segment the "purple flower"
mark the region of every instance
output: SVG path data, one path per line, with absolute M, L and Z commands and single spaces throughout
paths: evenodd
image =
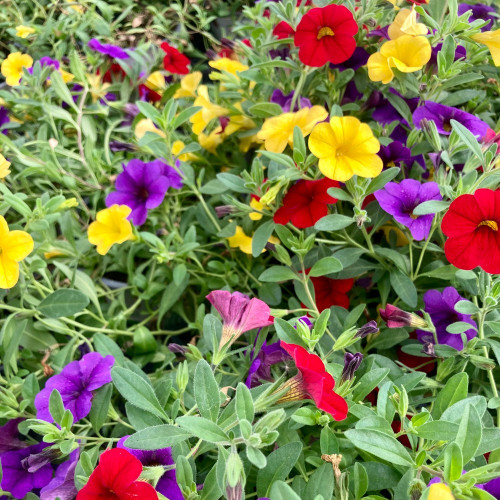
M 286 60 L 290 55 L 290 49 L 287 47 L 282 47 L 284 48 L 272 49 L 269 52 L 269 56 L 273 59 L 279 59 Z
M 157 208 L 162 202 L 169 187 L 174 187 L 178 189 L 182 184 L 179 174 L 170 166 L 160 160 L 156 160 L 148 163 L 143 162 L 137 158 L 129 161 L 127 165 L 123 165 L 123 172 L 118 175 L 115 184 L 116 191 L 111 192 L 106 199 L 106 206 L 110 207 L 115 204 L 124 205 L 129 206 L 132 210 L 128 218 L 137 226 L 141 225 L 146 221 L 149 209 Z
M 37 410 L 37 418 L 50 422 L 54 421 L 49 411 L 49 399 L 52 392 L 55 388 L 60 392 L 65 409 L 69 409 L 73 415 L 75 423 L 89 414 L 92 404 L 93 391 L 112 381 L 111 370 L 115 360 L 110 354 L 105 357 L 95 351 L 83 356 L 80 361 L 74 361 L 65 366 L 61 373 L 48 379 L 43 390 L 35 397 L 35 406 Z
M 377 28 L 377 29 L 371 31 L 366 35 L 369 37 L 381 37 L 386 39 L 389 40 L 388 29 L 389 29 L 389 25 L 385 25 L 387 26 Z
M 110 44 L 104 44 L 100 43 L 97 39 L 93 38 L 88 43 L 88 47 L 94 50 L 113 58 L 118 59 L 127 59 L 130 57 L 128 53 L 121 48 L 117 46 Z
M 476 484 L 476 488 L 482 489 L 486 491 L 491 495 L 496 498 L 500 498 L 500 477 L 491 480 L 485 484 L 477 485 Z
M 372 114 L 372 118 L 384 125 L 392 123 L 394 121 L 399 121 L 403 125 L 409 126 L 408 123 L 392 105 L 389 100 L 383 98 L 376 106 L 376 108 Z M 405 98 L 398 92 L 394 89 L 390 87 L 389 91 L 393 94 L 403 99 L 409 107 L 412 113 L 417 107 L 419 102 L 419 98 Z
M 0 427 L 0 454 L 9 451 L 25 448 L 29 445 L 27 443 L 19 439 L 18 424 L 24 420 L 19 418 L 12 420 L 8 421 L 5 425 Z
M 77 494 L 77 490 L 75 486 L 75 471 L 78 461 L 79 453 L 79 449 L 77 448 L 69 455 L 69 459 L 62 463 L 58 466 L 55 475 L 48 484 L 41 489 L 40 494 L 40 500 L 74 500 Z
M 3 126 L 10 122 L 9 114 L 8 113 L 8 109 L 2 106 L 0 108 L 0 130 L 3 134 L 7 134 L 8 130 L 3 130 Z
M 496 17 L 490 14 L 497 12 L 493 7 L 481 3 L 472 5 L 466 3 L 462 3 L 458 5 L 458 15 L 460 16 L 466 13 L 467 11 L 472 10 L 472 13 L 469 18 L 467 22 L 472 22 L 479 19 L 479 20 L 488 21 L 490 22 L 481 28 L 481 31 L 488 31 L 491 27 L 496 18 Z
M 478 138 L 482 138 L 486 133 L 489 127 L 485 122 L 473 115 L 457 108 L 448 106 L 430 101 L 426 101 L 423 106 L 417 108 L 413 113 L 413 120 L 414 124 L 417 129 L 422 129 L 422 120 L 433 121 L 437 128 L 438 132 L 444 135 L 450 135 L 452 129 L 450 121 L 455 120 L 463 125 Z
M 47 463 L 37 470 L 32 472 L 28 472 L 28 465 L 23 461 L 31 455 L 39 453 L 49 445 L 45 443 L 41 443 L 16 451 L 10 451 L 3 453 L 0 457 L 3 474 L 1 485 L 2 489 L 12 494 L 13 498 L 22 499 L 30 492 L 34 489 L 42 488 L 50 482 L 53 470 L 51 464 Z
M 425 201 L 436 200 L 443 200 L 437 182 L 427 182 L 422 184 L 414 179 L 405 179 L 398 184 L 393 182 L 387 183 L 383 189 L 374 193 L 375 197 L 384 211 L 393 216 L 395 220 L 409 229 L 414 239 L 418 241 L 426 239 L 428 237 L 434 216 L 434 214 L 422 215 L 418 216 L 413 214 L 413 210 L 421 203 Z
M 138 148 L 133 144 L 120 141 L 116 140 L 113 140 L 109 142 L 109 147 L 112 152 L 129 151 L 134 151 Z
M 370 55 L 364 48 L 360 47 L 356 47 L 355 51 L 350 58 L 342 63 L 336 64 L 330 63 L 330 68 L 334 69 L 336 68 L 342 71 L 349 69 L 357 70 L 358 69 L 366 64 Z
M 477 328 L 476 322 L 469 315 L 456 312 L 454 308 L 455 304 L 463 299 L 455 288 L 451 287 L 447 287 L 441 292 L 434 290 L 430 290 L 425 293 L 423 298 L 425 306 L 424 309 L 430 316 L 436 329 L 437 339 L 439 344 L 446 344 L 458 350 L 463 350 L 463 342 L 460 334 L 454 334 L 446 332 L 446 328 L 451 324 L 459 321 L 468 323 L 475 328 Z M 435 343 L 433 336 L 428 332 L 417 330 L 418 340 L 423 343 L 429 342 Z M 465 331 L 466 336 L 469 341 L 477 335 L 477 331 L 472 328 Z
M 431 57 L 428 63 L 428 67 L 434 66 L 432 67 L 437 67 L 437 60 L 438 54 L 442 49 L 443 44 L 441 43 L 431 48 Z M 455 50 L 454 61 L 462 58 L 466 58 L 466 49 L 462 46 L 458 45 Z
M 290 109 L 295 91 L 291 91 L 288 95 L 284 95 L 282 91 L 278 89 L 275 89 L 271 96 L 270 102 L 275 103 L 280 105 L 285 113 L 298 110 L 299 108 L 298 102 L 295 103 L 295 109 L 293 110 Z M 300 108 L 308 107 L 312 106 L 311 102 L 308 98 L 300 97 Z
M 290 358 L 287 352 L 280 347 L 280 342 L 267 345 L 265 341 L 259 352 L 252 362 L 250 366 L 247 378 L 245 384 L 250 388 L 258 386 L 261 380 L 272 380 L 271 373 L 271 366 Z M 253 357 L 253 349 L 251 354 Z
M 156 450 L 138 450 L 129 448 L 125 445 L 125 441 L 130 436 L 125 436 L 118 441 L 117 448 L 125 449 L 138 459 L 139 459 L 143 466 L 170 466 L 175 465 L 172 455 L 172 449 L 169 447 Z M 184 497 L 177 483 L 175 469 L 171 469 L 164 472 L 163 476 L 159 480 L 155 489 L 170 500 L 184 500 Z
M 384 168 L 396 166 L 401 167 L 403 164 L 410 168 L 414 161 L 414 159 L 411 154 L 411 150 L 402 143 L 398 141 L 394 141 L 386 146 L 382 146 L 378 154 L 382 160 L 384 165 Z

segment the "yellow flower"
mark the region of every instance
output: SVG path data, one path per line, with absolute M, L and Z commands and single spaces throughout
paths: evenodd
M 427 38 L 420 36 L 403 35 L 395 40 L 391 40 L 383 44 L 379 52 L 371 55 L 367 63 L 369 78 L 373 81 L 381 81 L 385 84 L 389 83 L 394 78 L 394 74 L 391 68 L 395 67 L 400 71 L 406 73 L 414 72 L 419 70 L 430 60 L 431 54 L 431 47 Z
M 100 75 L 87 74 L 86 77 L 89 83 L 90 87 L 90 92 L 92 99 L 94 103 L 105 96 L 107 92 L 107 88 L 111 85 L 108 83 L 102 83 Z
M 228 58 L 224 57 L 213 61 L 210 61 L 209 64 L 211 67 L 219 71 L 225 71 L 239 78 L 237 73 L 250 69 L 247 65 L 245 65 L 238 61 Z M 210 79 L 215 80 L 220 79 L 220 74 L 215 72 L 211 72 L 209 76 Z
M 362 177 L 376 177 L 382 171 L 383 163 L 381 158 L 376 154 L 380 149 L 380 143 L 373 135 L 372 131 L 368 125 L 360 122 L 356 117 L 343 117 L 334 116 L 329 123 L 319 123 L 313 130 L 309 139 L 309 148 L 314 155 L 320 159 L 318 165 L 321 172 L 330 179 L 345 182 L 354 175 Z
M 96 214 L 96 220 L 89 225 L 88 230 L 88 239 L 90 243 L 97 246 L 97 252 L 101 255 L 105 255 L 114 244 L 120 244 L 128 240 L 133 239 L 132 226 L 127 219 L 131 212 L 131 208 L 125 205 L 113 205 L 109 208 L 103 209 Z
M 479 43 L 486 45 L 490 51 L 495 66 L 500 66 L 500 29 L 496 29 L 498 30 L 480 33 L 471 36 L 471 39 Z
M 27 26 L 21 25 L 17 26 L 16 27 L 16 36 L 22 38 L 26 38 L 31 34 L 35 33 L 35 29 L 32 28 Z
M 267 205 L 266 205 L 262 203 L 258 200 L 254 198 L 252 198 L 250 202 L 250 206 L 256 210 L 259 210 L 249 213 L 249 218 L 252 220 L 256 221 L 262 219 L 263 215 L 257 211 L 260 211 L 268 209 Z
M 11 163 L 7 161 L 5 157 L 4 156 L 0 154 L 0 179 L 2 179 L 12 172 L 9 169 Z
M 4 217 L 0 215 L 0 288 L 5 289 L 12 288 L 17 282 L 19 278 L 19 263 L 29 255 L 33 251 L 34 243 L 32 237 L 26 232 L 18 230 L 10 231 L 7 223 Z
M 222 143 L 225 138 L 225 134 L 222 131 L 222 127 L 219 126 L 215 129 L 208 135 L 203 133 L 198 134 L 198 141 L 201 147 L 214 154 L 216 153 L 216 148 Z
M 171 150 L 172 154 L 177 157 L 180 161 L 186 162 L 189 161 L 193 161 L 197 159 L 197 156 L 191 153 L 187 153 L 179 155 L 178 154 L 183 150 L 185 146 L 184 142 L 180 140 L 176 140 L 172 145 Z
M 196 97 L 196 91 L 201 81 L 202 77 L 202 73 L 199 71 L 195 71 L 183 77 L 180 82 L 180 87 L 175 93 L 173 97 L 175 98 L 192 97 Z
M 201 85 L 198 90 L 198 96 L 194 102 L 194 106 L 200 106 L 203 108 L 190 118 L 192 125 L 193 134 L 199 135 L 205 128 L 212 119 L 228 114 L 228 110 L 218 105 L 211 103 L 209 98 L 207 86 Z
M 252 238 L 246 235 L 241 227 L 237 225 L 235 233 L 232 237 L 228 237 L 228 241 L 231 248 L 239 248 L 243 252 L 250 255 L 252 254 Z M 280 241 L 275 237 L 271 236 L 268 241 L 271 243 L 276 244 Z M 261 253 L 265 252 L 264 248 Z
M 435 483 L 430 486 L 429 490 L 429 494 L 426 500 L 454 500 L 455 498 L 452 493 L 450 487 L 443 483 Z
M 406 246 L 410 243 L 408 239 L 404 232 L 399 229 L 396 225 L 389 221 L 380 228 L 382 230 L 387 241 L 390 243 L 391 239 L 391 234 L 394 233 L 396 237 L 396 246 L 400 247 L 402 246 Z
M 2 75 L 6 78 L 6 83 L 11 86 L 15 86 L 18 85 L 21 79 L 23 71 L 23 67 L 27 68 L 31 68 L 33 64 L 33 59 L 27 54 L 21 54 L 20 52 L 16 52 L 11 54 L 1 63 L 1 71 Z
M 145 86 L 149 89 L 157 92 L 166 89 L 165 77 L 161 71 L 156 71 L 151 73 L 145 82 Z
M 139 121 L 136 125 L 134 130 L 136 139 L 139 140 L 148 132 L 154 133 L 164 138 L 167 136 L 160 129 L 156 128 L 152 120 L 148 118 L 144 118 Z
M 248 130 L 258 127 L 253 120 L 243 114 L 242 106 L 240 101 L 233 106 L 242 114 L 237 114 L 229 116 L 229 121 L 225 128 L 224 132 L 226 135 L 230 135 L 240 130 Z
M 239 147 L 240 151 L 244 152 L 248 152 L 248 151 L 252 145 L 263 143 L 261 142 L 263 141 L 258 138 L 257 134 L 255 134 L 248 136 L 240 137 L 239 142 Z
M 258 139 L 265 141 L 265 149 L 270 152 L 281 153 L 285 150 L 287 144 L 293 147 L 293 132 L 295 125 L 300 128 L 304 136 L 307 136 L 318 122 L 323 121 L 328 115 L 327 111 L 321 106 L 314 106 L 310 108 L 304 108 L 296 112 L 290 112 L 266 119 L 261 129 L 257 135 Z
M 58 250 L 54 250 L 50 251 L 44 252 L 44 258 L 47 260 L 58 257 L 67 255 L 65 253 Z
M 78 14 L 82 14 L 84 12 L 84 8 L 82 5 L 76 4 L 71 4 L 73 5 L 69 5 L 69 8 L 78 13 Z
M 401 9 L 396 16 L 392 24 L 389 26 L 388 31 L 389 38 L 393 40 L 405 35 L 410 35 L 414 36 L 421 35 L 426 35 L 428 32 L 428 28 L 423 24 L 417 22 L 416 11 L 413 9 Z
M 64 70 L 60 69 L 59 71 L 61 75 L 64 82 L 67 83 L 71 82 L 74 78 L 74 75 Z

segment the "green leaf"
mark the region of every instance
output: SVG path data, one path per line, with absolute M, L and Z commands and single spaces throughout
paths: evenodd
M 406 466 L 410 466 L 414 464 L 413 460 L 404 446 L 393 437 L 377 430 L 365 429 L 352 429 L 345 432 L 345 436 L 358 448 L 392 464 Z
M 181 428 L 170 424 L 163 424 L 165 425 L 152 426 L 138 432 L 130 436 L 125 442 L 126 446 L 134 449 L 153 450 L 169 447 L 186 440 L 193 435 L 190 431 Z
M 451 324 L 446 327 L 446 331 L 449 333 L 455 334 L 459 334 L 471 329 L 475 330 L 474 326 L 469 323 L 461 321 L 457 321 L 457 322 Z
M 269 495 L 270 500 L 301 500 L 301 497 L 287 484 L 283 481 L 275 481 L 272 485 Z
M 390 272 L 390 282 L 392 287 L 398 296 L 409 306 L 413 308 L 416 307 L 418 300 L 418 296 L 417 291 L 412 279 L 408 276 L 397 269 Z
M 283 111 L 280 105 L 276 103 L 261 103 L 250 106 L 248 110 L 250 114 L 260 118 L 265 118 L 274 116 L 279 115 L 283 113 Z
M 324 217 L 317 221 L 314 227 L 318 230 L 325 231 L 334 231 L 343 229 L 354 223 L 354 218 L 338 214 L 331 214 Z
M 312 267 L 308 274 L 309 276 L 316 277 L 341 271 L 343 268 L 342 264 L 339 260 L 334 257 L 324 257 L 316 262 Z
M 58 97 L 77 112 L 78 112 L 78 108 L 75 103 L 71 94 L 61 75 L 58 71 L 53 71 L 50 76 L 51 88 L 53 88 Z
M 327 191 L 328 194 L 338 200 L 347 201 L 351 203 L 355 203 L 354 202 L 351 196 L 344 190 L 340 188 L 338 188 L 332 187 L 334 188 L 329 188 Z
M 219 500 L 222 495 L 222 492 L 218 485 L 216 474 L 216 466 L 213 466 L 208 474 L 205 479 L 203 489 L 201 493 L 201 500 Z
M 38 311 L 47 317 L 51 318 L 68 317 L 73 315 L 78 312 L 82 311 L 89 303 L 89 299 L 83 292 L 73 289 L 68 288 L 57 290 L 46 297 L 38 306 Z
M 162 122 L 162 117 L 159 111 L 151 104 L 147 102 L 143 101 L 136 101 L 136 104 L 141 114 L 142 114 L 147 118 L 151 119 L 155 125 L 160 126 Z
M 368 476 L 366 470 L 360 462 L 355 462 L 352 472 L 352 482 L 354 486 L 355 499 L 361 499 L 366 492 L 368 488 Z
M 295 125 L 293 132 L 293 150 L 294 160 L 299 163 L 301 163 L 305 160 L 307 152 L 304 138 L 301 128 Z
M 196 403 L 202 417 L 206 418 L 214 422 L 218 419 L 220 403 L 219 393 L 220 393 L 218 384 L 215 379 L 213 372 L 208 363 L 202 359 L 197 363 L 194 375 L 194 394 Z
M 190 432 L 199 438 L 212 443 L 218 443 L 228 441 L 230 440 L 227 434 L 215 423 L 203 417 L 187 416 L 183 416 L 176 419 L 176 421 L 180 427 Z
M 291 269 L 287 267 L 283 266 L 272 266 L 267 269 L 260 275 L 258 279 L 265 282 L 278 282 L 292 280 L 298 278 L 297 274 Z
M 464 371 L 451 377 L 447 382 L 444 388 L 440 391 L 439 391 L 435 401 L 433 409 L 431 413 L 434 419 L 439 419 L 446 409 L 455 403 L 467 397 L 468 387 L 468 375 Z
M 49 401 L 49 411 L 52 417 L 56 423 L 60 423 L 64 415 L 65 411 L 61 395 L 57 389 L 53 389 L 50 394 Z
M 475 136 L 463 125 L 457 121 L 452 119 L 450 123 L 454 132 L 456 132 L 462 141 L 479 160 L 484 161 L 483 153 L 479 144 Z
M 310 477 L 305 490 L 304 498 L 315 499 L 318 495 L 322 495 L 323 498 L 328 499 L 332 498 L 334 490 L 334 476 L 331 464 L 325 463 L 317 469 L 314 472 Z
M 200 110 L 203 109 L 199 106 L 192 106 L 181 111 L 174 119 L 172 127 L 174 130 L 178 128 L 186 122 L 195 114 Z
M 295 328 L 282 318 L 275 318 L 274 324 L 278 338 L 283 341 L 287 343 L 300 345 L 305 348 L 307 347 Z
M 439 420 L 437 421 L 433 421 L 427 422 L 417 428 L 417 432 L 419 436 L 425 439 L 436 441 L 453 441 L 455 438 L 458 431 L 458 424 L 446 421 Z
M 390 371 L 388 368 L 376 368 L 369 371 L 362 376 L 360 380 L 353 393 L 353 401 L 361 401 L 384 380 Z
M 251 423 L 254 418 L 254 405 L 252 396 L 250 391 L 247 386 L 243 382 L 239 382 L 237 387 L 236 394 L 236 412 L 238 420 L 246 420 Z
M 449 202 L 437 200 L 428 200 L 430 201 L 425 201 L 416 206 L 412 213 L 415 215 L 422 215 L 433 214 L 438 213 L 448 208 L 450 204 Z
M 475 314 L 479 312 L 479 308 L 473 303 L 467 300 L 459 300 L 454 306 L 455 311 L 456 311 L 463 314 Z
M 274 221 L 272 219 L 260 225 L 256 230 L 252 238 L 252 253 L 253 257 L 258 257 L 262 252 L 273 232 L 275 227 Z
M 261 469 L 265 467 L 267 463 L 267 461 L 266 457 L 259 449 L 249 446 L 246 449 L 247 456 L 249 461 L 258 468 Z
M 463 463 L 464 465 L 476 456 L 476 452 L 482 440 L 482 423 L 476 408 L 471 404 L 466 406 L 461 419 L 455 442 L 460 447 L 463 458 Z
M 28 323 L 28 319 L 19 319 L 18 314 L 10 314 L 4 322 L 2 329 L 0 333 L 1 343 L 3 350 L 2 362 L 4 366 L 5 374 L 9 376 L 12 372 L 17 373 L 18 369 L 17 362 L 17 355 L 19 352 L 19 346 Z
M 92 405 L 89 417 L 94 432 L 99 433 L 103 425 L 106 421 L 112 393 L 113 392 L 113 388 L 112 384 L 106 384 L 96 391 L 94 393 L 92 400 Z
M 389 182 L 398 175 L 400 169 L 397 167 L 391 167 L 383 171 L 376 177 L 369 184 L 365 193 L 365 197 L 381 189 Z

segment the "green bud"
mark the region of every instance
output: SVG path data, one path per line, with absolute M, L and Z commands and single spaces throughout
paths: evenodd
M 179 364 L 177 371 L 176 378 L 176 382 L 180 392 L 184 392 L 186 388 L 189 381 L 188 361 L 184 361 L 184 362 Z
M 225 470 L 226 477 L 226 481 L 229 486 L 233 488 L 239 483 L 244 474 L 243 465 L 241 460 L 239 456 L 236 452 L 231 452 L 226 462 L 226 472 Z
M 288 253 L 284 247 L 276 243 L 274 251 L 276 255 L 276 257 L 279 261 L 287 266 L 291 267 L 292 266 L 292 262 L 290 257 Z
M 265 430 L 274 430 L 284 421 L 285 417 L 285 412 L 282 408 L 273 411 L 265 415 L 255 424 L 254 428 L 254 432 L 261 433 Z
M 352 327 L 341 334 L 336 340 L 332 349 L 336 351 L 343 349 L 355 343 L 359 339 L 356 337 L 357 331 L 357 327 Z
M 440 382 L 446 379 L 449 375 L 455 371 L 455 362 L 453 357 L 451 357 L 446 359 L 438 366 L 436 380 Z

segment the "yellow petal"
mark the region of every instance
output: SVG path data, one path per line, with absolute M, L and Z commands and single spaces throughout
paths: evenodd
M 134 131 L 136 137 L 139 141 L 147 132 L 150 132 L 156 134 L 163 138 L 167 136 L 162 131 L 156 128 L 152 120 L 148 118 L 144 118 L 139 121 L 136 125 Z
M 202 78 L 202 74 L 199 70 L 186 75 L 181 79 L 180 83 L 180 87 L 175 93 L 173 97 L 175 98 L 190 97 L 196 97 L 196 90 L 200 83 Z
M 165 78 L 162 72 L 160 71 L 156 71 L 152 73 L 151 73 L 148 78 L 145 82 L 145 86 L 151 90 L 156 91 L 165 89 L 166 85 L 165 82 Z
M 395 66 L 401 71 L 408 72 L 412 72 L 422 68 L 430 59 L 432 50 L 428 39 L 422 36 L 417 36 L 403 35 L 395 40 L 387 42 L 381 47 L 381 54 L 392 60 Z M 405 66 L 407 71 L 404 70 Z
M 378 52 L 371 55 L 367 61 L 368 75 L 371 81 L 378 82 L 380 81 L 384 84 L 390 83 L 394 77 L 394 74 L 391 69 L 387 57 Z
M 486 45 L 490 51 L 493 61 L 495 66 L 500 66 L 500 29 L 496 29 L 498 30 L 481 33 L 471 36 L 471 39 L 479 43 Z
M 13 287 L 17 282 L 19 278 L 19 265 L 17 262 L 10 259 L 3 253 L 0 256 L 0 289 L 8 289 Z
M 18 25 L 20 26 L 16 26 L 16 36 L 22 38 L 26 38 L 31 34 L 35 33 L 35 31 L 33 28 L 22 25 Z
M 14 230 L 9 232 L 2 240 L 0 243 L 0 247 L 3 255 L 10 260 L 17 262 L 21 261 L 25 258 L 33 251 L 34 245 L 32 237 L 26 232 L 18 230 Z
M 133 239 L 132 226 L 130 222 L 126 219 L 131 212 L 130 206 L 122 205 L 113 205 L 112 207 L 99 211 L 96 216 L 96 220 L 89 225 L 88 230 L 88 238 L 90 243 L 97 246 L 97 252 L 104 256 L 114 244 L 119 244 L 129 240 Z
M 414 36 L 421 35 L 426 35 L 428 31 L 427 27 L 423 24 L 417 22 L 416 11 L 413 9 L 401 9 L 398 13 L 392 24 L 389 26 L 388 31 L 389 38 L 393 40 L 406 34 Z
M 243 252 L 247 254 L 252 254 L 252 238 L 246 235 L 241 227 L 237 225 L 235 233 L 232 237 L 228 237 L 228 241 L 231 248 L 239 248 Z
M 320 123 L 315 126 L 308 140 L 309 148 L 312 154 L 319 158 L 334 156 L 336 155 L 337 145 L 339 142 L 332 126 L 333 118 L 330 123 Z
M 429 490 L 429 494 L 426 500 L 456 500 L 452 493 L 450 487 L 443 483 L 435 483 L 430 486 Z
M 0 154 L 0 179 L 2 179 L 12 172 L 9 169 L 11 163 L 6 160 L 4 156 Z

